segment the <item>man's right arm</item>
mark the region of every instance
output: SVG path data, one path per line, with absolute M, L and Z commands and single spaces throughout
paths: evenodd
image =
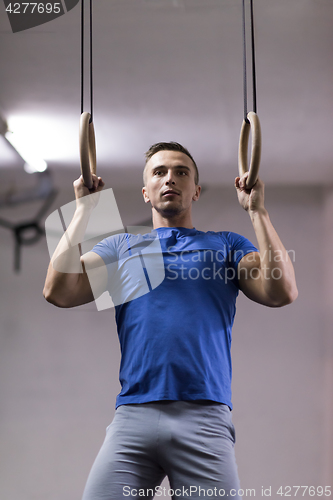
M 93 175 L 93 187 L 90 191 L 84 186 L 82 178 L 74 182 L 74 188 L 77 204 L 74 216 L 68 228 L 57 246 L 48 268 L 43 294 L 47 301 L 59 307 L 69 308 L 84 304 L 92 301 L 106 289 L 107 279 L 107 271 L 102 258 L 94 252 L 90 252 L 80 257 L 79 244 L 83 241 L 86 228 L 92 211 L 96 205 L 96 197 L 88 195 L 99 192 L 104 186 L 103 180 Z M 90 283 L 93 279 L 93 292 Z M 86 269 L 89 273 L 89 280 L 87 274 Z

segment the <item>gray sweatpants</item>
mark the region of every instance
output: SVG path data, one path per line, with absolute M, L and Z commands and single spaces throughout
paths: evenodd
M 159 486 L 166 475 L 169 479 L 172 499 L 230 498 L 241 500 L 238 492 L 240 488 L 234 452 L 235 434 L 229 407 L 223 404 L 206 402 L 171 401 L 119 406 L 116 412 L 113 421 L 107 429 L 106 438 L 90 472 L 82 500 L 116 500 L 140 498 L 150 499 L 164 497 Z

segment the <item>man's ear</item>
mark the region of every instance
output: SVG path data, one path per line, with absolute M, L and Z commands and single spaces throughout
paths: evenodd
M 201 186 L 197 185 L 196 188 L 195 193 L 192 198 L 193 201 L 197 201 L 199 198 L 201 190 Z
M 145 186 L 142 188 L 142 192 L 145 203 L 149 203 L 150 201 L 149 196 L 148 196 L 146 187 Z

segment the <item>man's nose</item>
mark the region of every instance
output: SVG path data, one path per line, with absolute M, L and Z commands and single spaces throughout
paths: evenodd
M 173 172 L 172 171 L 168 171 L 166 178 L 166 183 L 167 185 L 174 184 L 175 184 L 175 177 Z

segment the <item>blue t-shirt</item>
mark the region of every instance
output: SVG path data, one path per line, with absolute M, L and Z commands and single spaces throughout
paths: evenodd
M 142 236 L 119 234 L 107 238 L 94 247 L 93 251 L 102 257 L 108 268 L 111 297 L 116 295 L 116 319 L 121 349 L 120 382 L 122 388 L 115 405 L 142 403 L 161 400 L 211 400 L 226 404 L 232 409 L 231 388 L 232 368 L 230 351 L 236 300 L 239 290 L 237 275 L 237 265 L 245 254 L 258 251 L 249 240 L 233 232 L 202 232 L 195 229 L 181 228 L 157 228 L 157 233 L 162 256 L 163 272 L 162 279 L 153 285 L 154 277 L 145 261 L 145 247 L 150 240 L 157 238 L 153 234 Z M 138 247 L 147 289 L 145 293 L 132 293 L 130 282 L 130 272 L 126 272 L 126 262 L 130 261 Z M 124 292 L 119 292 L 119 282 L 124 282 Z M 112 282 L 117 283 L 112 291 Z

